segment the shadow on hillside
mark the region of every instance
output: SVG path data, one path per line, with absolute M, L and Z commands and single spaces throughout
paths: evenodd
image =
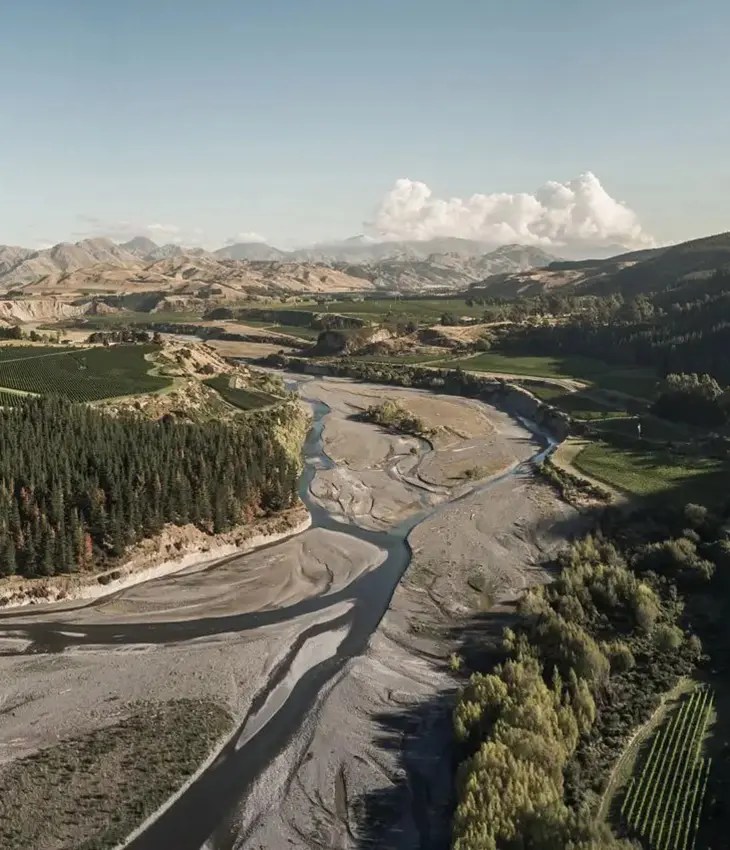
M 453 712 L 458 696 L 458 688 L 467 682 L 469 670 L 489 670 L 505 657 L 501 648 L 503 629 L 514 622 L 515 616 L 512 609 L 487 611 L 442 629 L 439 642 L 452 647 L 463 659 L 463 670 L 453 688 L 444 690 L 432 699 L 375 715 L 371 718 L 379 731 L 374 742 L 385 751 L 396 754 L 395 780 L 354 799 L 352 808 L 357 824 L 356 850 L 444 850 L 449 846 L 455 795 L 455 782 L 459 760 L 464 757 L 453 735 Z

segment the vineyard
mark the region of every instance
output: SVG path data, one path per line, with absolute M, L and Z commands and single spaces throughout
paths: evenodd
M 713 698 L 709 688 L 697 688 L 683 702 L 681 706 L 654 736 L 649 754 L 639 772 L 630 780 L 621 808 L 622 819 L 630 834 L 640 839 L 642 844 L 650 850 L 693 850 L 700 822 L 704 797 L 711 764 L 711 760 L 702 756 L 702 743 L 713 704 Z
M 18 402 L 19 396 L 2 391 L 6 389 L 33 394 L 62 396 L 76 402 L 87 402 L 124 395 L 158 391 L 170 385 L 170 379 L 147 374 L 151 365 L 144 357 L 155 348 L 151 346 L 121 345 L 107 348 L 71 349 L 54 348 L 48 349 L 25 347 L 0 349 L 0 404 L 11 405 Z M 12 351 L 16 352 L 12 358 L 7 354 Z
M 0 363 L 15 360 L 27 359 L 41 357 L 62 355 L 67 353 L 73 349 L 68 347 L 56 346 L 26 345 L 2 345 L 0 348 Z
M 211 379 L 206 380 L 205 384 L 216 390 L 222 397 L 226 401 L 230 404 L 243 410 L 250 410 L 263 407 L 272 404 L 276 399 L 267 393 L 240 388 L 235 388 L 230 386 L 228 377 L 222 375 Z
M 27 397 L 25 394 L 15 393 L 5 390 L 0 390 L 0 407 L 11 407 L 17 404 Z

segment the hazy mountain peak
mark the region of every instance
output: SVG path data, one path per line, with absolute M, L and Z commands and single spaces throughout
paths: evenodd
M 265 243 L 259 242 L 240 242 L 225 246 L 213 252 L 214 256 L 220 259 L 237 260 L 262 261 L 271 261 L 285 259 L 286 253 Z
M 118 246 L 141 257 L 147 257 L 154 253 L 159 247 L 154 241 L 144 236 L 137 236 Z

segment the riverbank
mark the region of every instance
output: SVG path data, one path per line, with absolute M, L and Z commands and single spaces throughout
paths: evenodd
M 0 610 L 10 610 L 23 606 L 97 599 L 116 593 L 121 590 L 195 566 L 203 566 L 237 554 L 244 554 L 302 532 L 311 526 L 311 518 L 305 506 L 300 504 L 287 511 L 247 524 L 218 535 L 209 535 L 194 526 L 166 526 L 158 536 L 141 542 L 131 550 L 124 562 L 109 569 L 97 572 L 70 574 L 34 579 L 15 577 L 0 579 Z

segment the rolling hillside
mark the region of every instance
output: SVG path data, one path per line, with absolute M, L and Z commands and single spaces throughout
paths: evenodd
M 618 293 L 625 295 L 653 292 L 707 278 L 716 271 L 730 268 L 730 233 L 723 233 L 666 247 L 626 253 L 604 260 L 561 261 L 552 262 L 545 268 L 535 268 L 514 273 L 492 275 L 470 286 L 470 293 L 484 296 L 511 298 L 536 295 L 558 288 L 564 288 L 572 294 L 605 294 Z

